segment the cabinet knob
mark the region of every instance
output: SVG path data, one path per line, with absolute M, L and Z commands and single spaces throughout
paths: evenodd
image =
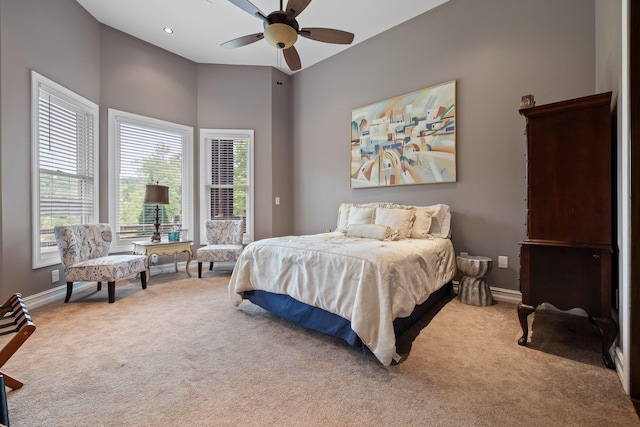
M 594 254 L 593 257 L 595 259 L 599 259 L 600 257 L 600 255 L 598 254 Z

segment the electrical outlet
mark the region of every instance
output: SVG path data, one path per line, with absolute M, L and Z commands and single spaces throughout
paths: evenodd
M 59 281 L 59 270 L 52 270 L 51 273 L 51 279 L 52 283 L 55 283 Z
M 508 267 L 508 256 L 498 256 L 498 268 L 503 269 L 507 269 Z

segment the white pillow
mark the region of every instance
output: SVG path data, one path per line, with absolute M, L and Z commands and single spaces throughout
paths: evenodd
M 390 227 L 384 225 L 374 224 L 350 224 L 347 228 L 346 237 L 370 238 L 372 239 L 383 240 L 391 238 L 392 231 Z
M 432 216 L 435 212 L 435 210 L 431 208 L 423 207 L 416 207 L 416 216 L 413 225 L 410 237 L 412 238 L 423 239 L 432 237 L 430 231 L 432 223 Z
M 342 203 L 339 208 L 339 211 L 336 231 L 344 233 L 347 231 L 349 210 L 351 205 L 350 203 Z
M 450 221 L 451 219 L 450 208 L 448 205 L 440 204 L 430 206 L 426 207 L 433 210 L 431 222 L 430 234 L 437 237 L 450 238 Z
M 372 224 L 375 212 L 375 208 L 371 207 L 364 207 L 356 206 L 352 205 L 349 209 L 348 218 L 348 225 L 355 224 Z
M 393 231 L 397 230 L 398 239 L 405 239 L 409 237 L 415 217 L 416 213 L 414 208 L 385 208 L 377 207 L 375 213 L 375 224 L 379 224 L 389 226 Z

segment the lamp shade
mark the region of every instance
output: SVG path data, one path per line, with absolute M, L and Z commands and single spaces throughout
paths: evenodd
M 292 46 L 297 41 L 297 33 L 295 29 L 286 24 L 278 23 L 274 23 L 265 28 L 264 33 L 264 38 L 274 47 L 282 49 L 286 49 Z
M 169 203 L 169 187 L 156 184 L 147 184 L 144 199 L 144 203 L 167 204 Z

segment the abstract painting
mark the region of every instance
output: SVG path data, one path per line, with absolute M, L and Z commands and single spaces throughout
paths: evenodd
M 419 184 L 456 182 L 456 80 L 451 81 L 352 110 L 351 115 L 351 127 L 350 174 L 351 188 L 359 188 Z

